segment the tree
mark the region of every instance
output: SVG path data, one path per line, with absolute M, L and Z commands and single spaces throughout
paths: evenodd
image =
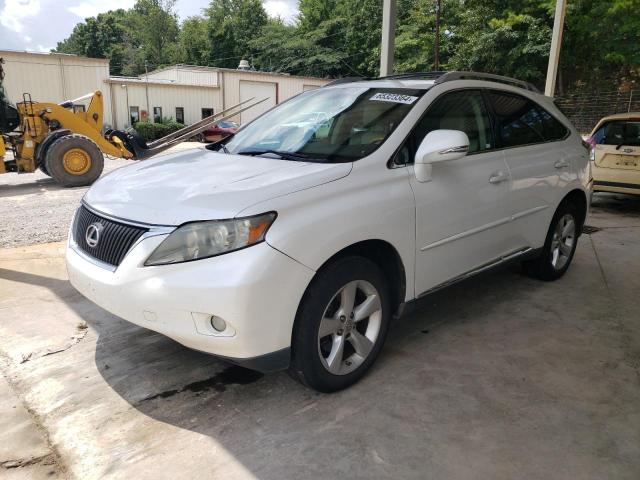
M 175 45 L 179 31 L 177 15 L 173 10 L 176 0 L 138 0 L 133 8 L 134 16 L 135 33 L 139 39 L 144 51 L 146 61 L 155 68 L 168 64 L 175 55 Z
M 174 60 L 179 63 L 199 65 L 206 65 L 211 49 L 208 36 L 207 25 L 207 21 L 201 17 L 195 16 L 188 18 L 182 23 L 177 43 L 176 52 Z
M 206 12 L 208 19 L 207 29 L 210 46 L 209 61 L 210 65 L 232 68 L 236 68 L 240 60 L 246 57 L 250 59 L 252 52 L 250 45 L 251 40 L 257 38 L 268 22 L 268 16 L 260 0 L 212 0 Z
M 119 54 L 119 47 L 124 44 L 127 33 L 131 28 L 131 16 L 129 12 L 121 9 L 99 14 L 95 17 L 87 18 L 84 23 L 80 23 L 75 26 L 70 36 L 57 44 L 56 52 L 76 54 L 96 58 L 109 58 L 112 74 L 120 74 L 122 70 L 122 58 Z

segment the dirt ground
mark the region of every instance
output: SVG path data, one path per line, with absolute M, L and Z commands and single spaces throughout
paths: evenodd
M 60 241 L 66 238 L 71 221 L 80 201 L 88 187 L 63 188 L 47 175 L 38 170 L 33 173 L 21 174 L 9 173 L 0 176 L 0 248 Z M 103 176 L 114 170 L 135 163 L 131 160 L 105 158 Z M 203 144 L 192 142 L 184 142 L 169 150 L 164 155 L 181 149 L 202 148 Z

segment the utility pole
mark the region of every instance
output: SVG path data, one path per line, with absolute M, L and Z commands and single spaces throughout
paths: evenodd
M 440 71 L 440 34 L 441 12 L 441 0 L 436 0 L 436 17 L 435 30 L 434 63 L 434 71 Z
M 148 82 L 148 63 L 146 59 L 145 59 L 144 63 L 145 67 L 145 80 L 146 80 L 145 84 L 146 102 L 147 120 L 148 122 L 150 118 L 149 103 Z
M 546 81 L 545 88 L 545 95 L 551 97 L 555 95 L 556 84 L 562 39 L 565 15 L 566 11 L 566 0 L 557 0 L 556 5 L 553 30 Z
M 396 0 L 383 0 L 383 11 L 382 34 L 381 48 L 380 65 L 380 76 L 387 76 L 393 73 L 394 67 L 395 32 L 396 20 Z

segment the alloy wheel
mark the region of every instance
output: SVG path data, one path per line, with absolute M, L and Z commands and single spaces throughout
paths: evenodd
M 363 280 L 356 280 L 348 283 L 339 289 L 325 309 L 318 331 L 318 351 L 322 363 L 326 370 L 335 375 L 345 375 L 354 371 L 363 363 L 372 351 L 380 332 L 382 321 L 382 306 L 379 293 L 371 283 Z
M 576 237 L 576 223 L 572 214 L 564 214 L 558 221 L 554 230 L 551 245 L 551 264 L 555 270 L 562 270 L 570 259 L 575 245 Z

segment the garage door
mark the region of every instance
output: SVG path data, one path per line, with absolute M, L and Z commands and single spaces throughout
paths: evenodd
M 241 124 L 244 124 L 252 120 L 271 108 L 276 105 L 276 94 L 277 88 L 275 83 L 248 81 L 240 81 L 240 100 L 243 101 L 253 97 L 257 100 L 268 98 L 268 99 L 260 104 L 241 113 Z

